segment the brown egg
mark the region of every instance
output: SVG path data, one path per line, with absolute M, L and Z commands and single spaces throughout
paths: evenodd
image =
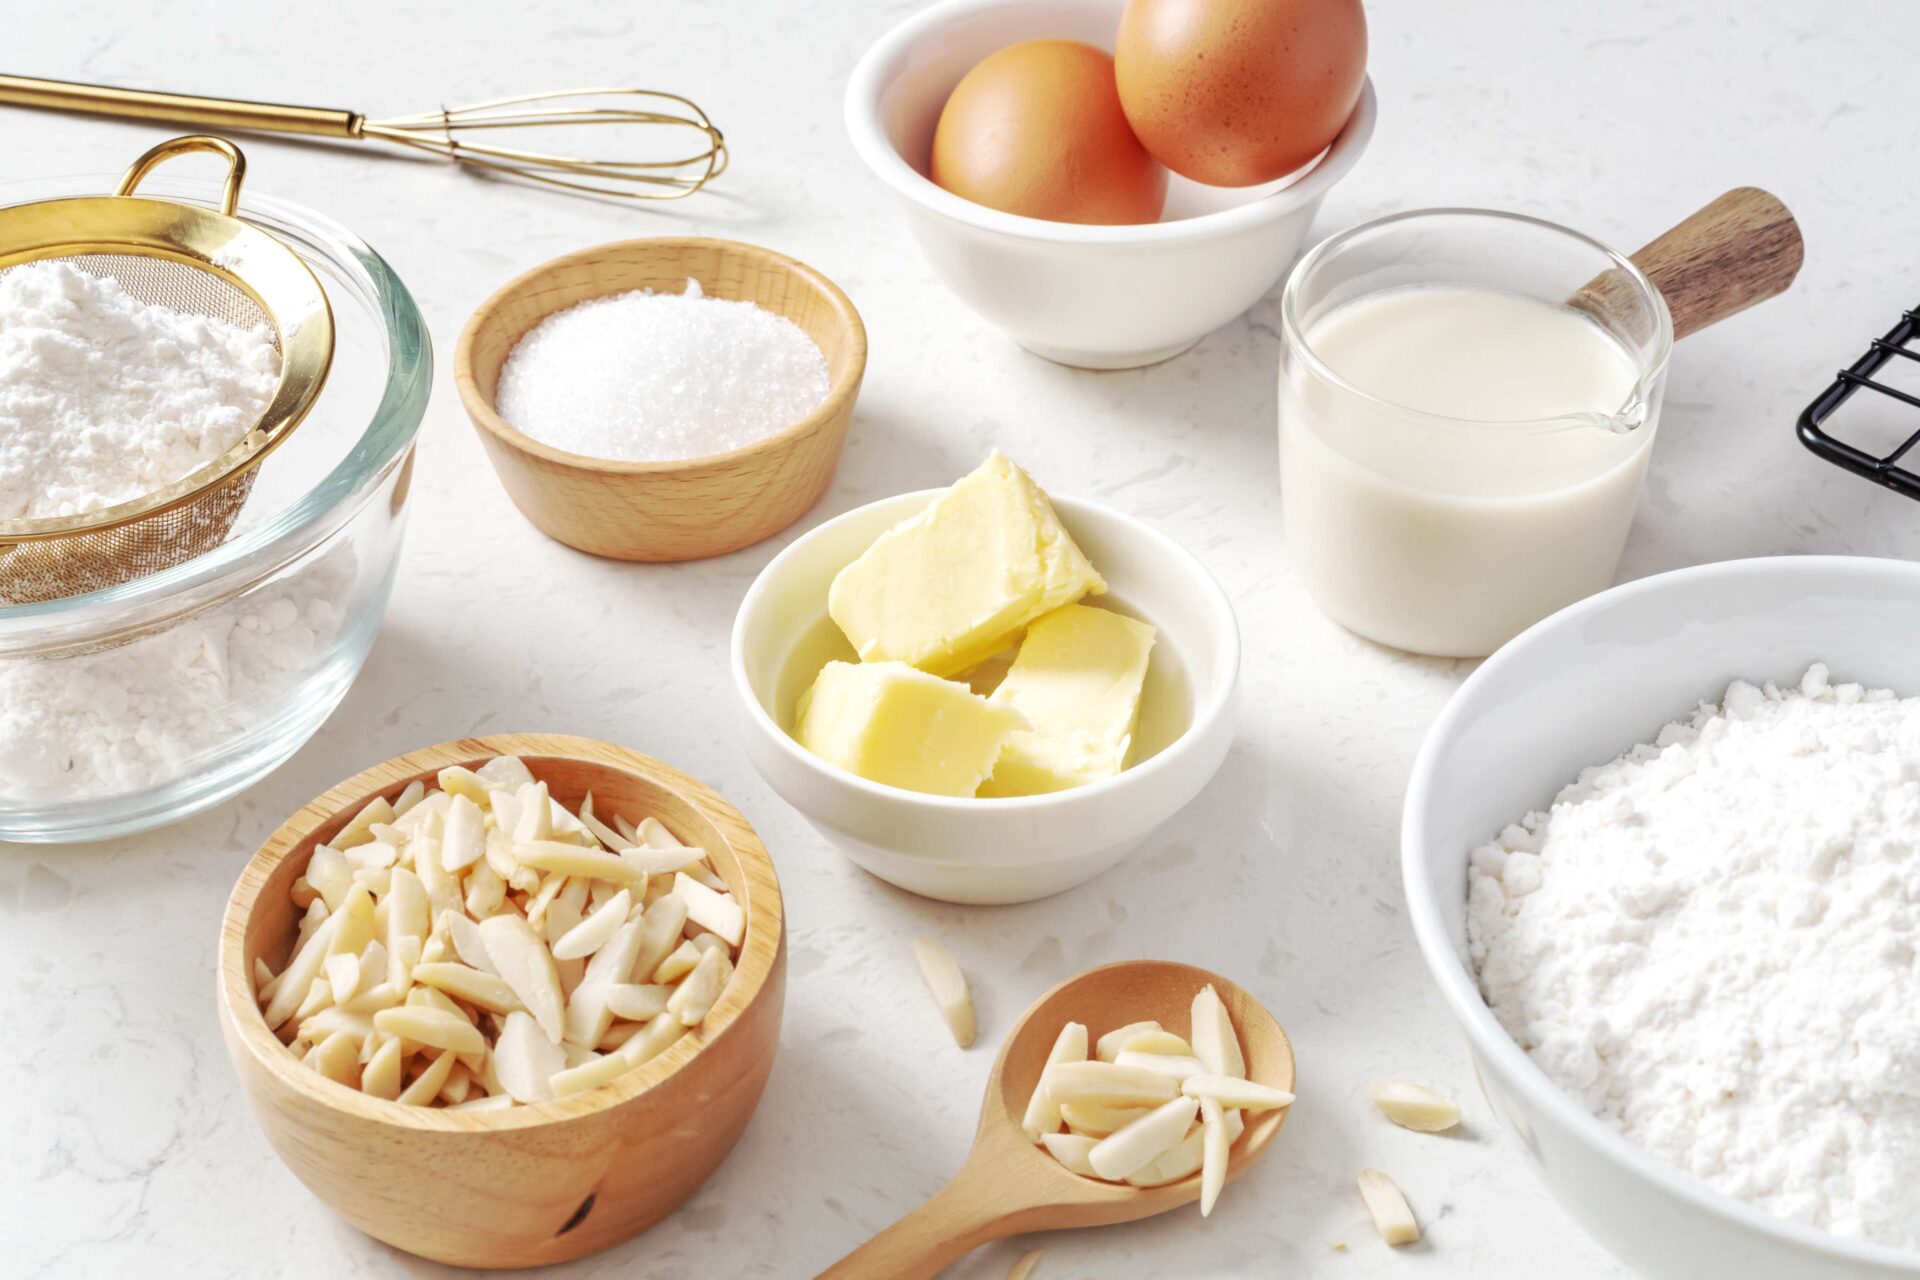
M 1003 48 L 976 65 L 953 90 L 936 125 L 929 176 L 935 183 L 963 198 L 988 207 L 1033 218 L 1085 224 L 1131 224 L 1157 221 L 1164 202 L 1168 175 L 1134 135 L 1120 106 L 1112 58 L 1093 45 L 1049 38 Z
M 1115 56 L 1119 94 L 1128 120 L 1153 157 L 1187 178 L 1215 186 L 1248 186 L 1279 178 L 1308 162 L 1335 138 L 1356 105 L 1364 82 L 1367 47 L 1366 21 L 1360 0 L 1129 0 L 1121 22 Z

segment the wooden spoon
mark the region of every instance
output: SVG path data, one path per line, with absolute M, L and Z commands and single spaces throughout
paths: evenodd
M 1259 1003 L 1234 984 L 1203 969 L 1171 962 L 1133 961 L 1098 967 L 1060 984 L 1031 1007 L 1007 1037 L 990 1075 L 973 1148 L 961 1171 L 929 1201 L 823 1272 L 819 1280 L 923 1280 L 984 1243 L 1026 1232 L 1107 1225 L 1146 1217 L 1195 1203 L 1201 1190 L 1198 1175 L 1152 1189 L 1110 1184 L 1070 1173 L 1025 1136 L 1020 1123 L 1060 1028 L 1070 1020 L 1086 1024 L 1091 1040 L 1129 1023 L 1151 1019 L 1182 1036 L 1189 1034 L 1192 998 L 1210 982 L 1225 1004 L 1240 1040 L 1251 1080 L 1292 1092 L 1295 1078 L 1293 1051 L 1282 1029 Z M 1232 1149 L 1227 1178 L 1231 1181 L 1260 1157 L 1279 1131 L 1288 1108 L 1249 1116 L 1244 1134 Z

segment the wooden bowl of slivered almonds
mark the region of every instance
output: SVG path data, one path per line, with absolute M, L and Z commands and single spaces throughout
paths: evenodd
M 491 1268 L 537 1267 L 586 1255 L 637 1234 L 671 1213 L 721 1164 L 750 1121 L 772 1067 L 784 1002 L 785 940 L 781 894 L 768 854 L 743 816 L 701 783 L 645 756 L 605 743 L 560 735 L 510 734 L 459 740 L 397 757 L 342 783 L 300 810 L 271 836 L 245 867 L 224 914 L 217 978 L 223 1031 L 250 1107 L 276 1153 L 315 1194 L 359 1229 L 398 1248 L 452 1265 Z

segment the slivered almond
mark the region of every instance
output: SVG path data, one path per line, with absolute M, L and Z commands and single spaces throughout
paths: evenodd
M 632 977 L 644 981 L 650 979 L 661 964 L 677 947 L 688 917 L 686 900 L 669 894 L 647 907 L 640 922 L 640 945 L 635 955 L 631 971 Z
M 647 1021 L 666 1012 L 675 989 L 665 985 L 621 983 L 609 986 L 605 990 L 605 997 L 610 1013 L 622 1019 L 638 1022 Z
M 397 1100 L 400 1094 L 402 1071 L 402 1041 L 397 1038 L 388 1038 L 375 1051 L 362 1070 L 360 1087 L 367 1095 L 387 1100 Z
M 538 1024 L 525 1012 L 508 1013 L 493 1051 L 492 1060 L 496 1074 L 507 1093 L 517 1101 L 528 1103 L 547 1100 L 553 1096 L 550 1080 L 567 1067 L 565 1051 L 547 1036 Z
M 441 918 L 457 955 L 463 963 L 484 973 L 497 974 L 480 933 L 477 922 L 456 910 Z
M 1112 1060 L 1118 1060 L 1118 1053 L 1137 1053 L 1189 1057 L 1195 1056 L 1190 1044 L 1179 1036 L 1161 1029 L 1153 1029 L 1129 1035 L 1117 1043 L 1117 1052 Z
M 480 861 L 486 851 L 486 835 L 483 812 L 475 801 L 464 795 L 455 795 L 446 813 L 440 845 L 440 860 L 442 868 L 449 872 L 459 872 Z
M 640 875 L 673 875 L 698 865 L 706 855 L 702 849 L 684 846 L 657 848 L 641 845 L 629 844 L 619 855 Z
M 624 888 L 559 938 L 553 943 L 553 954 L 557 960 L 582 959 L 597 953 L 624 925 L 632 902 L 630 893 Z
M 1152 1107 L 1110 1107 L 1098 1104 L 1068 1102 L 1059 1104 L 1063 1121 L 1073 1133 L 1098 1139 L 1106 1137 L 1150 1111 Z
M 504 1014 L 525 1010 L 525 1005 L 506 982 L 496 975 L 482 972 L 464 964 L 443 962 L 417 965 L 412 971 L 412 980 L 492 1012 Z
M 731 946 L 738 947 L 744 938 L 745 913 L 729 894 L 717 892 L 682 871 L 675 875 L 673 893 L 687 902 L 689 920 L 719 936 Z
M 439 788 L 451 796 L 467 798 L 477 804 L 486 804 L 488 800 L 488 787 L 473 771 L 461 766 L 450 766 L 441 770 L 437 777 Z
M 1213 1099 L 1224 1107 L 1259 1112 L 1290 1106 L 1295 1096 L 1287 1091 L 1233 1077 L 1209 1075 L 1193 1075 L 1182 1081 L 1181 1088 L 1187 1096 L 1202 1100 Z
M 306 996 L 313 982 L 320 974 L 334 935 L 343 919 L 336 913 L 316 928 L 284 971 L 276 979 L 278 985 L 264 1013 L 264 1019 L 270 1028 L 276 1029 L 292 1016 Z
M 554 1097 L 561 1097 L 598 1087 L 633 1069 L 634 1065 L 616 1053 L 611 1053 L 556 1073 L 548 1083 Z
M 1102 1140 L 1088 1154 L 1088 1162 L 1101 1178 L 1117 1182 L 1140 1170 L 1183 1140 L 1198 1110 L 1198 1104 L 1192 1099 L 1180 1097 L 1163 1104 L 1145 1116 Z
M 504 788 L 513 789 L 535 781 L 530 769 L 520 757 L 509 755 L 502 755 L 491 758 L 474 771 L 476 776 L 490 788 Z
M 1420 1237 L 1419 1226 L 1404 1195 L 1393 1180 L 1383 1172 L 1369 1168 L 1360 1173 L 1357 1184 L 1366 1207 L 1382 1239 L 1391 1246 L 1402 1246 L 1417 1242 Z
M 1088 1153 L 1098 1144 L 1099 1138 L 1073 1134 L 1048 1133 L 1041 1136 L 1040 1143 L 1069 1171 L 1088 1177 L 1098 1177 L 1087 1159 Z
M 418 1043 L 459 1053 L 484 1054 L 489 1046 L 477 1028 L 460 1015 L 424 1005 L 386 1008 L 372 1016 L 375 1029 Z
M 1040 1083 L 1059 1103 L 1092 1103 L 1108 1107 L 1159 1106 L 1180 1096 L 1177 1082 L 1162 1073 L 1098 1061 L 1059 1063 L 1045 1069 Z
M 479 926 L 481 938 L 495 970 L 535 1019 L 551 1041 L 556 1044 L 564 1038 L 565 1000 L 551 954 L 523 917 L 510 913 L 486 919 Z
M 1125 1180 L 1129 1185 L 1140 1187 L 1159 1186 L 1189 1178 L 1201 1170 L 1204 1160 L 1204 1127 L 1196 1123 L 1182 1139 L 1143 1168 L 1128 1176 Z
M 625 883 L 635 880 L 646 873 L 633 867 L 617 854 L 580 845 L 549 840 L 517 841 L 514 848 L 520 863 L 539 870 L 563 872 L 567 875 Z
M 1030 1140 L 1039 1141 L 1043 1135 L 1056 1132 L 1062 1124 L 1061 1104 L 1048 1093 L 1043 1082 L 1035 1088 L 1023 1117 L 1023 1128 Z M 1088 1030 L 1083 1024 L 1070 1022 L 1063 1026 L 1049 1052 L 1046 1066 L 1086 1060 L 1088 1048 Z
M 1203 1137 L 1203 1154 L 1200 1208 L 1203 1217 L 1210 1216 L 1225 1181 L 1230 1145 L 1224 1112 L 1218 1098 L 1203 1097 L 1199 1100 Z
M 948 949 L 936 940 L 918 937 L 913 943 L 914 955 L 926 986 L 957 1045 L 962 1048 L 970 1046 L 976 1037 L 977 1025 L 974 1007 L 965 977 Z
M 353 1087 L 359 1070 L 358 1056 L 359 1042 L 343 1033 L 336 1033 L 314 1045 L 305 1058 L 306 1063 L 328 1079 Z
M 443 1050 L 430 1061 L 428 1065 L 415 1080 L 402 1089 L 396 1100 L 404 1105 L 419 1106 L 429 1105 L 439 1093 L 456 1062 L 456 1054 Z
M 1143 1034 L 1161 1031 L 1160 1023 L 1148 1020 L 1125 1025 L 1099 1037 L 1095 1046 L 1095 1057 L 1100 1061 L 1112 1063 L 1129 1039 Z
M 335 849 L 344 851 L 373 840 L 371 829 L 375 823 L 391 823 L 396 815 L 390 802 L 381 797 L 376 797 L 361 809 L 359 813 L 328 843 Z
M 324 967 L 327 980 L 330 986 L 334 1002 L 340 1004 L 350 1000 L 358 989 L 361 977 L 361 968 L 358 956 L 349 953 L 330 955 L 327 959 Z
M 690 941 L 683 941 L 662 961 L 652 974 L 652 980 L 656 983 L 675 983 L 692 972 L 698 964 L 704 953 Z
M 1194 999 L 1191 1010 L 1194 1056 L 1206 1065 L 1211 1074 L 1243 1078 L 1246 1074 L 1245 1064 L 1238 1037 L 1223 1003 L 1212 985 L 1208 983 Z
M 1458 1125 L 1461 1118 L 1461 1109 L 1458 1103 L 1435 1091 L 1416 1084 L 1384 1080 L 1374 1082 L 1370 1089 L 1371 1100 L 1386 1117 L 1401 1127 L 1420 1132 L 1435 1133 L 1447 1131 Z
M 1192 1076 L 1206 1074 L 1207 1068 L 1197 1058 L 1168 1054 L 1149 1053 L 1123 1049 L 1115 1059 L 1117 1065 L 1140 1068 L 1166 1075 L 1178 1082 Z
M 667 1013 L 690 1027 L 702 1021 L 717 1001 L 731 973 L 731 965 L 724 950 L 714 949 L 703 952 L 699 962 L 680 984 L 668 1001 Z
M 691 1029 L 677 1019 L 665 1014 L 649 1022 L 617 1050 L 616 1054 L 635 1066 L 641 1065 L 662 1053 Z

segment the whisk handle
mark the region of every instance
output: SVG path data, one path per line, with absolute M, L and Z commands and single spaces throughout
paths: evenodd
M 247 130 L 344 138 L 361 138 L 365 120 L 362 114 L 345 110 L 264 103 L 49 80 L 0 74 L 0 104 L 188 124 L 217 129 Z

